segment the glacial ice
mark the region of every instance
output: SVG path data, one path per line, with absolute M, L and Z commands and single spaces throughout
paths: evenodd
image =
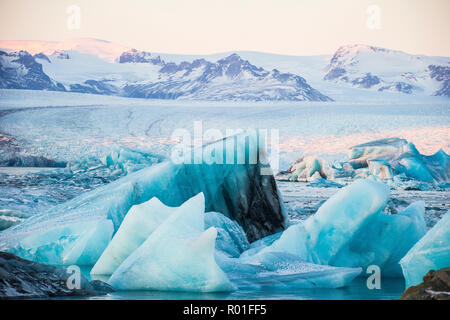
M 176 164 L 170 161 L 163 162 L 130 174 L 115 181 L 83 194 L 67 202 L 55 206 L 0 233 L 0 250 L 7 251 L 28 259 L 50 264 L 72 264 L 76 259 L 65 259 L 65 253 L 77 243 L 83 241 L 86 230 L 102 225 L 99 235 L 101 241 L 88 241 L 85 245 L 85 250 L 79 258 L 84 263 L 94 265 L 110 241 L 112 233 L 117 231 L 126 214 L 133 205 L 144 203 L 155 196 L 168 206 L 177 207 L 200 191 L 205 194 L 207 211 L 220 212 L 241 225 L 249 241 L 253 241 L 284 229 L 287 219 L 275 180 L 272 175 L 261 175 L 261 169 L 268 169 L 265 160 L 265 155 L 256 134 L 249 133 L 228 138 L 206 146 L 210 149 L 215 146 L 224 150 L 224 155 L 246 155 L 248 159 L 260 159 L 256 164 L 225 164 L 202 162 L 198 164 Z M 204 149 L 194 149 L 194 153 L 203 152 L 206 160 L 208 156 Z M 84 252 L 90 254 L 84 258 Z
M 204 231 L 204 221 L 205 201 L 203 192 L 183 204 L 156 229 L 143 244 L 130 255 L 117 269 L 108 281 L 110 285 L 120 290 L 157 290 L 209 292 L 214 291 L 229 291 L 235 289 L 229 281 L 226 275 L 216 263 L 214 255 L 215 251 L 215 241 L 217 234 L 216 228 L 212 227 Z
M 93 265 L 97 260 L 110 241 L 114 230 L 111 220 L 105 219 L 92 218 L 88 219 L 80 217 L 74 220 L 54 220 L 50 223 L 44 225 L 45 230 L 39 229 L 42 227 L 37 220 L 39 217 L 33 216 L 22 223 L 6 230 L 8 231 L 30 221 L 36 221 L 26 231 L 22 231 L 20 227 L 14 234 L 14 242 L 8 247 L 8 251 L 17 255 L 23 258 L 45 264 L 58 265 Z
M 232 257 L 239 257 L 242 252 L 248 249 L 250 245 L 247 239 L 244 231 L 241 226 L 224 215 L 220 213 L 216 212 L 207 212 L 205 215 L 205 230 L 213 226 L 217 231 L 217 236 L 215 245 L 216 249 L 221 251 L 227 254 Z
M 450 266 L 450 211 L 446 211 L 448 212 L 435 224 L 433 228 L 428 231 L 407 253 L 401 260 L 400 263 L 406 282 L 406 287 L 417 285 L 422 282 L 423 277 L 429 270 L 436 270 Z
M 218 264 L 227 274 L 230 280 L 239 288 L 261 289 L 265 287 L 292 290 L 304 288 L 336 288 L 346 286 L 361 273 L 361 268 L 345 268 L 314 264 L 306 262 L 298 256 L 284 252 L 269 252 L 263 255 L 256 255 L 250 260 L 231 258 L 219 252 L 216 255 L 216 260 Z
M 290 181 L 312 181 L 319 178 L 326 178 L 330 170 L 328 162 L 318 157 L 314 156 L 306 156 L 294 162 L 291 166 L 286 173 L 282 173 L 278 176 Z
M 370 180 L 358 180 L 339 191 L 324 203 L 315 214 L 306 220 L 291 226 L 276 241 L 252 255 L 245 252 L 241 255 L 245 261 L 250 261 L 271 252 L 285 252 L 296 255 L 308 262 L 344 267 L 361 267 L 366 268 L 370 265 L 376 264 L 380 267 L 384 276 L 400 276 L 401 272 L 398 262 L 403 256 L 426 232 L 424 217 L 424 202 L 413 203 L 401 213 L 394 215 L 387 215 L 382 212 L 389 198 L 389 189 L 385 184 Z
M 390 178 L 394 175 L 403 173 L 410 178 L 430 183 L 446 181 L 450 181 L 450 166 L 449 157 L 442 149 L 430 156 L 423 155 L 419 153 L 414 144 L 399 138 L 388 138 L 374 141 L 352 147 L 349 154 L 350 162 L 355 169 L 363 167 L 370 167 L 370 161 L 378 160 L 379 164 L 383 163 L 385 167 L 381 173 L 380 178 Z
M 109 244 L 96 263 L 91 271 L 91 274 L 104 275 L 112 274 L 123 261 L 148 238 L 153 231 L 175 211 L 180 209 L 166 206 L 156 198 L 153 198 L 148 201 L 138 205 L 134 205 L 128 212 L 118 230 Z
M 419 153 L 414 144 L 399 138 L 389 138 L 374 141 L 351 147 L 349 151 L 349 160 L 341 162 L 331 162 L 313 155 L 307 156 L 294 162 L 288 170 L 277 175 L 277 179 L 295 181 L 312 181 L 317 178 L 337 181 L 342 180 L 373 179 L 387 182 L 392 187 L 396 189 L 400 188 L 404 189 L 415 188 L 422 190 L 428 190 L 434 187 L 438 187 L 444 183 L 450 181 L 450 157 L 441 149 L 433 155 L 428 156 Z M 404 177 L 399 181 L 398 176 Z

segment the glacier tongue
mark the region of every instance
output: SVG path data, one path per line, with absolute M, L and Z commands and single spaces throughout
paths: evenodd
M 185 203 L 153 232 L 146 241 L 125 260 L 112 275 L 108 283 L 120 290 L 160 290 L 209 292 L 214 291 L 228 291 L 233 289 L 233 285 L 229 281 L 226 275 L 216 263 L 214 255 L 215 249 L 216 229 L 212 227 L 204 231 L 204 195 L 201 193 Z
M 448 211 L 434 227 L 428 231 L 424 237 L 414 245 L 402 259 L 400 262 L 406 282 L 406 287 L 417 285 L 422 282 L 422 279 L 428 271 L 448 267 L 450 264 L 450 211 Z
M 226 164 L 202 162 L 198 164 L 178 164 L 168 161 L 137 171 L 106 185 L 85 193 L 65 203 L 60 204 L 0 233 L 0 250 L 7 251 L 28 259 L 50 264 L 73 264 L 75 259 L 64 259 L 64 255 L 78 241 L 82 241 L 86 229 L 80 222 L 87 226 L 102 226 L 102 241 L 87 241 L 83 252 L 89 252 L 90 257 L 78 257 L 86 264 L 95 264 L 110 240 L 112 232 L 116 232 L 130 208 L 134 205 L 143 203 L 156 196 L 166 205 L 176 207 L 201 191 L 205 194 L 206 210 L 220 212 L 241 225 L 249 241 L 253 241 L 284 229 L 287 221 L 287 217 L 273 175 L 261 175 L 261 169 L 265 168 L 264 153 L 258 142 L 257 134 L 253 132 L 239 136 L 234 136 L 209 145 L 200 150 L 216 145 L 223 148 L 224 154 L 245 155 L 249 159 L 260 159 L 256 164 Z
M 149 237 L 152 232 L 156 230 L 159 225 L 178 209 L 173 207 L 166 206 L 156 198 L 152 199 L 139 205 L 134 205 L 128 212 L 114 237 L 91 270 L 91 274 L 96 274 L 103 275 L 112 274 L 123 261 Z

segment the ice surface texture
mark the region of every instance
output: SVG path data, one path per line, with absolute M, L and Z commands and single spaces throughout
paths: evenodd
M 215 260 L 214 256 L 217 231 L 212 227 L 204 231 L 204 220 L 205 200 L 202 192 L 181 206 L 149 236 L 147 240 L 126 259 L 112 275 L 108 283 L 120 290 L 165 290 L 210 292 L 215 291 L 228 291 L 234 289 L 225 273 L 220 269 Z
M 332 164 L 316 156 L 308 156 L 295 161 L 287 171 L 281 173 L 276 177 L 280 180 L 301 181 L 311 181 L 318 178 L 323 178 L 331 180 L 342 178 L 350 178 L 354 180 L 361 178 L 373 178 L 377 180 L 391 180 L 390 185 L 394 187 L 404 186 L 408 187 L 408 180 L 415 180 L 433 185 L 436 185 L 450 181 L 450 165 L 449 156 L 441 149 L 432 156 L 421 155 L 413 144 L 403 139 L 397 138 L 388 138 L 374 141 L 351 147 L 349 151 L 349 161 Z M 405 177 L 406 183 L 394 178 L 397 176 Z
M 175 208 L 166 206 L 156 198 L 152 199 L 144 203 L 138 205 L 134 205 L 128 212 L 114 237 L 97 262 L 91 271 L 91 274 L 101 274 L 105 275 L 112 274 L 123 261 L 149 237 L 154 230 L 175 211 L 180 208 Z
M 406 282 L 406 287 L 417 285 L 422 282 L 422 279 L 429 270 L 436 270 L 450 266 L 450 211 L 448 211 L 434 227 L 428 231 L 424 237 L 412 247 L 400 262 Z
M 258 146 L 256 134 L 250 134 L 234 136 L 204 147 L 211 151 L 216 145 L 218 150 L 223 147 L 224 154 L 244 155 L 261 161 L 255 164 L 209 164 L 205 162 L 198 164 L 175 164 L 169 161 L 140 170 L 94 190 L 83 194 L 65 203 L 58 205 L 0 233 L 0 250 L 7 251 L 28 259 L 50 264 L 79 264 L 94 265 L 111 239 L 111 235 L 116 232 L 129 209 L 134 205 L 143 203 L 156 196 L 166 205 L 175 207 L 202 191 L 205 195 L 207 211 L 221 212 L 231 219 L 238 222 L 244 230 L 249 241 L 253 241 L 284 229 L 287 219 L 273 175 L 261 175 L 261 168 L 269 169 L 263 165 L 264 151 Z M 85 248 L 78 258 L 71 254 L 69 260 L 66 256 L 72 247 Z M 93 229 L 102 231 L 95 234 L 96 241 L 86 241 L 86 232 Z
M 401 270 L 398 262 L 406 253 L 426 232 L 424 217 L 424 202 L 413 203 L 401 213 L 394 215 L 387 215 L 381 212 L 389 199 L 389 189 L 385 184 L 369 180 L 359 180 L 340 190 L 320 207 L 316 214 L 298 224 L 290 226 L 280 237 L 267 247 L 260 246 L 260 251 L 249 255 L 244 252 L 245 260 L 250 261 L 270 252 L 285 252 L 297 255 L 306 261 L 319 264 L 347 267 L 367 267 L 374 264 L 380 266 L 383 276 L 401 276 Z

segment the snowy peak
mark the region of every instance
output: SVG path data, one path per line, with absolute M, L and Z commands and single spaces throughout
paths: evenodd
M 21 51 L 8 53 L 0 50 L 0 88 L 13 89 L 27 89 L 42 90 L 65 91 L 64 85 L 50 79 L 44 72 L 41 64 L 35 61 L 37 59 L 26 51 L 22 50 Z
M 355 87 L 374 90 L 399 92 L 411 94 L 412 93 L 441 95 L 445 95 L 446 90 L 441 90 L 445 84 L 441 77 L 432 76 L 429 66 L 434 65 L 439 66 L 448 65 L 450 59 L 439 57 L 431 57 L 416 55 L 411 55 L 401 51 L 396 51 L 378 47 L 358 44 L 359 45 L 349 45 L 340 47 L 331 58 L 329 63 L 326 68 L 326 73 L 323 80 L 346 84 Z
M 331 101 L 331 99 L 309 86 L 302 77 L 288 73 L 283 74 L 276 70 L 270 72 L 262 68 L 253 65 L 236 54 L 232 54 L 215 62 L 210 62 L 203 59 L 198 59 L 191 62 L 184 61 L 178 64 L 174 63 L 165 63 L 159 72 L 160 75 L 157 82 L 151 81 L 145 83 L 129 84 L 124 89 L 126 95 L 132 97 L 155 98 L 186 99 L 219 100 L 277 101 L 281 100 L 296 101 Z
M 154 57 L 152 56 L 150 52 L 142 51 L 137 50 L 133 48 L 133 49 L 127 51 L 122 53 L 119 58 L 118 61 L 120 63 L 150 63 L 156 65 L 164 65 L 164 61 L 161 60 L 160 56 Z
M 76 51 L 80 53 L 96 55 L 102 59 L 105 59 L 112 62 L 124 52 L 130 50 L 129 47 L 103 40 L 88 38 L 73 38 L 61 42 L 51 41 L 36 41 L 32 40 L 28 41 L 24 40 L 0 40 L 0 49 L 7 51 L 16 51 L 23 50 L 33 54 L 43 53 L 49 55 L 56 51 Z

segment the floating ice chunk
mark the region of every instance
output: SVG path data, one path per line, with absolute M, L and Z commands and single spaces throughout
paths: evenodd
M 249 248 L 249 243 L 247 239 L 244 231 L 240 225 L 220 213 L 214 212 L 207 212 L 205 215 L 205 230 L 211 227 L 215 227 L 217 231 L 216 249 L 224 252 L 233 257 L 238 257 L 241 253 Z
M 188 201 L 168 218 L 150 235 L 148 239 L 125 260 L 112 275 L 108 283 L 120 290 L 155 290 L 208 292 L 213 291 L 228 291 L 234 289 L 226 275 L 218 266 L 214 257 L 217 232 L 213 227 L 204 232 L 204 195 L 201 193 Z
M 248 161 L 243 164 L 227 164 L 203 162 L 196 164 L 178 164 L 168 161 L 132 173 L 113 182 L 85 193 L 65 203 L 58 205 L 0 233 L 0 250 L 7 251 L 20 256 L 27 250 L 37 252 L 36 256 L 22 256 L 30 260 L 41 259 L 37 242 L 29 242 L 28 249 L 18 251 L 18 244 L 27 236 L 33 237 L 54 239 L 54 244 L 47 243 L 53 252 L 42 257 L 47 263 L 58 264 L 63 261 L 62 253 L 82 236 L 76 227 L 71 228 L 71 224 L 77 224 L 82 218 L 88 225 L 96 223 L 100 220 L 113 222 L 114 232 L 118 230 L 126 214 L 133 205 L 140 204 L 156 197 L 169 206 L 176 207 L 201 191 L 205 194 L 207 211 L 214 211 L 222 213 L 242 226 L 249 241 L 254 241 L 268 235 L 284 230 L 287 218 L 273 175 L 267 174 L 269 170 L 262 147 L 260 147 L 257 134 L 250 133 L 228 138 L 208 145 L 209 149 L 216 145 L 218 150 L 223 147 L 223 155 L 259 160 L 254 163 Z M 91 252 L 99 252 L 95 259 L 89 259 L 94 265 L 107 245 L 100 249 L 96 243 L 89 242 Z M 56 225 L 64 225 L 68 229 L 60 229 L 65 234 L 46 236 Z M 195 153 L 202 153 L 205 149 L 194 149 Z M 66 241 L 57 241 L 62 237 Z M 264 175 L 260 172 L 265 169 Z
M 18 239 L 13 246 L 8 249 L 23 258 L 39 262 L 44 264 L 61 265 L 93 265 L 106 247 L 111 239 L 113 232 L 113 225 L 110 220 L 96 219 L 82 219 L 69 223 L 60 221 L 45 226 L 45 229 L 34 229 L 17 234 Z M 36 217 L 32 217 L 28 219 L 33 219 Z
M 133 206 L 127 214 L 114 237 L 91 270 L 91 274 L 104 275 L 112 274 L 123 261 L 148 238 L 153 231 L 178 208 L 170 207 L 166 206 L 156 198 L 152 199 L 142 204 Z
M 448 211 L 435 226 L 426 233 L 424 237 L 413 246 L 401 260 L 400 262 L 406 282 L 406 287 L 414 286 L 422 282 L 423 277 L 429 270 L 436 270 L 450 266 L 450 211 Z
M 306 184 L 307 187 L 329 188 L 342 188 L 343 186 L 343 185 L 333 181 L 327 180 L 322 178 L 318 178 Z
M 283 233 L 279 232 L 272 235 L 270 235 L 258 240 L 251 243 L 249 249 L 243 252 L 240 257 L 245 258 L 246 256 L 250 256 L 255 254 L 262 250 L 264 248 L 271 245 L 272 243 L 280 238 Z
M 285 252 L 297 255 L 306 261 L 322 264 L 345 267 L 361 267 L 365 268 L 373 264 L 379 265 L 384 276 L 401 276 L 401 271 L 398 263 L 401 258 L 423 235 L 426 229 L 424 218 L 424 202 L 418 202 L 411 205 L 403 212 L 396 215 L 387 215 L 381 212 L 386 205 L 389 195 L 389 189 L 385 184 L 369 180 L 359 180 L 342 189 L 325 202 L 319 209 L 316 214 L 304 221 L 290 227 L 271 245 L 261 250 L 257 255 L 262 255 L 268 252 Z M 248 261 L 254 258 L 244 252 L 242 256 Z
M 368 170 L 372 176 L 374 176 L 382 180 L 385 179 L 391 179 L 395 176 L 394 175 L 391 165 L 386 161 L 382 160 L 368 160 Z
M 336 288 L 346 286 L 356 277 L 362 272 L 361 268 L 348 268 L 334 267 L 314 264 L 306 262 L 296 255 L 284 252 L 267 252 L 260 255 L 255 255 L 248 259 L 237 259 L 218 254 L 216 255 L 216 259 L 220 267 L 226 272 L 230 279 L 237 287 L 243 289 L 248 288 L 255 289 L 268 288 L 275 289 L 273 288 L 293 290 L 304 288 Z
M 322 159 L 318 157 L 314 156 L 306 156 L 294 162 L 288 170 L 279 174 L 278 178 L 282 180 L 297 181 L 310 181 L 314 180 L 318 178 L 327 178 L 327 176 L 331 170 L 329 163 Z
M 388 138 L 374 141 L 356 146 L 350 148 L 350 162 L 354 168 L 370 167 L 370 160 L 384 161 L 385 166 L 389 165 L 392 171 L 389 175 L 397 175 L 403 173 L 410 178 L 426 182 L 436 182 L 449 181 L 450 177 L 450 167 L 449 156 L 443 150 L 439 150 L 436 154 L 429 156 L 420 154 L 413 144 L 403 139 L 395 138 Z
M 30 216 L 29 214 L 24 213 L 14 210 L 4 209 L 0 209 L 0 231 L 9 228 L 22 222 Z

